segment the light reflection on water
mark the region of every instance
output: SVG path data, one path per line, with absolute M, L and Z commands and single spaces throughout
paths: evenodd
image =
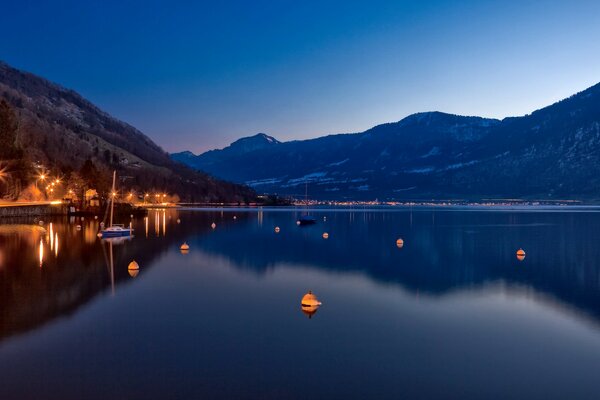
M 12 229 L 0 229 L 2 264 L 0 271 L 0 373 L 5 378 L 0 393 L 10 398 L 36 398 L 39 393 L 59 393 L 61 398 L 177 398 L 399 398 L 490 398 L 593 398 L 600 386 L 595 376 L 600 364 L 600 249 L 596 244 L 599 213 L 459 211 L 416 210 L 316 210 L 317 225 L 300 228 L 294 223 L 304 210 L 241 210 L 205 211 L 150 210 L 148 217 L 133 220 L 136 236 L 130 240 L 100 241 L 96 236 L 100 221 L 53 219 L 45 233 L 31 220 L 13 221 Z M 324 305 L 317 310 L 304 310 L 299 301 L 309 289 L 318 294 Z M 515 255 L 521 246 L 528 253 L 521 262 Z M 191 251 L 182 255 L 178 247 L 187 241 Z M 148 235 L 150 217 L 154 220 L 154 235 Z M 140 270 L 127 268 L 134 259 Z M 78 377 L 65 385 L 65 375 Z M 32 379 L 40 384 L 36 388 L 26 385 Z

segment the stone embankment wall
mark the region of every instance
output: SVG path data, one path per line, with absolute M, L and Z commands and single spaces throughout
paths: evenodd
M 7 217 L 35 216 L 58 215 L 65 215 L 67 212 L 66 207 L 62 205 L 53 205 L 48 204 L 44 205 L 20 205 L 0 206 L 0 218 Z

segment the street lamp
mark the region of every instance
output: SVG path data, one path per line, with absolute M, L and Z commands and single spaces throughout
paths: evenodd
M 35 181 L 35 185 L 37 191 L 38 188 L 38 181 L 42 181 L 42 182 L 46 179 L 46 175 L 43 173 L 40 173 Z

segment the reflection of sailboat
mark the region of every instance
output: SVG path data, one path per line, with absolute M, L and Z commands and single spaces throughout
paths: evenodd
M 116 180 L 116 170 L 113 174 L 113 178 L 112 191 L 110 197 L 110 223 L 108 228 L 101 230 L 99 236 L 103 238 L 112 237 L 131 236 L 133 230 L 131 226 L 129 228 L 125 228 L 123 224 L 113 224 L 114 208 L 114 202 L 116 194 L 115 190 Z
M 111 291 L 114 296 L 115 290 L 114 265 L 113 260 L 113 239 L 107 239 L 102 241 L 102 248 L 105 259 L 107 266 L 111 282 Z M 106 251 L 104 245 L 105 242 L 108 243 L 109 254 L 107 258 Z
M 126 242 L 131 240 L 133 238 L 130 236 L 125 236 L 121 237 L 111 237 L 103 238 L 102 241 L 105 242 L 110 243 L 113 245 L 120 245 Z
M 313 216 L 309 215 L 307 211 L 304 215 L 300 216 L 300 217 L 297 222 L 297 224 L 301 226 L 304 225 L 308 225 L 315 224 L 317 219 Z M 305 204 L 308 209 L 308 203 L 307 186 L 307 182 L 305 185 Z
M 131 237 L 115 237 L 113 238 L 103 238 L 102 242 L 102 248 L 107 266 L 109 274 L 111 281 L 111 291 L 113 295 L 115 291 L 114 263 L 113 258 L 113 245 L 121 245 L 127 241 L 131 240 Z M 105 246 L 104 248 L 104 243 L 108 244 L 109 253 L 107 257 Z

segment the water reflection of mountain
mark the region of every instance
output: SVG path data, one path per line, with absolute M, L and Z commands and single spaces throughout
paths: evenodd
M 0 233 L 0 339 L 35 328 L 58 317 L 68 315 L 111 287 L 131 280 L 126 267 L 134 256 L 142 266 L 152 266 L 152 260 L 168 249 L 169 241 L 158 238 L 150 238 L 149 242 L 136 240 L 113 247 L 114 283 L 107 263 L 106 256 L 100 240 L 95 237 L 99 227 L 97 221 L 69 221 L 64 218 L 56 218 L 44 224 L 45 232 L 30 229 L 38 224 L 36 219 L 21 219 L 17 222 L 21 225 Z M 82 225 L 81 229 L 77 229 L 78 224 Z
M 315 213 L 320 222 L 314 226 L 302 228 L 295 225 L 296 214 L 289 212 L 180 212 L 181 224 L 176 223 L 177 213 L 150 212 L 148 220 L 135 220 L 136 239 L 114 248 L 114 280 L 117 292 L 123 283 L 142 278 L 164 252 L 175 251 L 184 240 L 190 244 L 192 253 L 199 250 L 228 258 L 235 268 L 263 275 L 281 264 L 313 267 L 338 273 L 359 273 L 379 282 L 401 286 L 412 291 L 436 295 L 501 282 L 527 287 L 600 319 L 600 277 L 599 269 L 600 249 L 594 241 L 600 214 L 586 213 L 413 212 L 379 213 Z M 29 230 L 21 233 L 0 233 L 0 339 L 32 329 L 61 316 L 68 315 L 100 294 L 110 292 L 111 278 L 100 241 L 95 237 L 98 221 L 72 221 L 56 219 L 52 231 L 58 239 L 59 250 L 51 249 L 48 235 Z M 136 279 L 129 276 L 126 266 L 134 259 L 142 266 Z M 527 250 L 527 257 L 522 263 L 516 259 L 515 252 L 520 246 Z M 41 269 L 39 265 L 39 240 L 44 241 L 44 257 Z M 395 240 L 402 236 L 406 242 L 402 249 L 396 248 Z M 20 220 L 15 222 L 32 225 L 34 220 Z M 321 238 L 324 231 L 330 232 L 329 240 Z M 280 233 L 274 233 L 275 225 L 280 227 Z M 216 230 L 210 227 L 211 222 L 216 222 Z
M 313 227 L 301 228 L 294 226 L 294 216 L 285 213 L 265 214 L 260 226 L 255 215 L 237 225 L 236 229 L 219 230 L 200 239 L 203 250 L 228 257 L 236 267 L 263 274 L 281 263 L 313 266 L 336 272 L 360 272 L 378 281 L 401 285 L 409 290 L 437 294 L 500 282 L 528 287 L 573 306 L 600 319 L 600 247 L 593 241 L 600 218 L 598 213 L 562 213 L 454 212 L 438 211 L 434 212 L 375 213 L 325 213 L 328 220 Z M 520 246 L 528 250 L 524 262 L 516 260 L 515 253 Z M 397 249 L 394 241 L 400 236 L 406 241 L 403 249 Z M 325 241 L 320 234 L 326 230 L 331 237 Z M 277 235 L 273 230 L 273 226 L 280 226 L 281 232 Z

